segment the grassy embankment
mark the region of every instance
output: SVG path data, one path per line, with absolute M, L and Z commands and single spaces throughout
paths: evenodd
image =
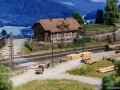
M 31 51 L 26 47 L 24 45 L 22 53 L 24 55 L 36 54 L 40 53 L 39 54 L 41 53 L 52 52 L 52 50 L 51 49 L 47 50 L 42 50 L 34 52 Z M 92 40 L 92 41 L 85 44 L 85 47 L 89 47 L 98 46 L 110 44 L 111 43 L 105 42 L 96 42 Z M 64 50 L 70 50 L 68 49 L 74 50 L 75 45 L 73 44 L 69 45 L 68 45 L 64 47 Z M 77 49 L 80 48 L 82 48 L 82 44 L 80 43 L 78 44 L 77 45 Z M 54 53 L 56 51 L 62 51 L 62 49 L 56 48 L 57 49 L 53 49 Z
M 97 62 L 90 65 L 88 65 L 86 64 L 81 67 L 76 68 L 71 70 L 69 70 L 66 72 L 74 75 L 82 75 L 91 77 L 102 78 L 106 75 L 111 73 L 112 72 L 106 73 L 101 73 L 97 72 L 98 69 L 106 67 L 113 65 L 114 64 L 110 61 L 106 60 L 101 60 L 97 61 Z
M 31 81 L 26 84 L 24 84 L 20 86 L 14 88 L 13 90 L 94 90 L 96 89 L 92 86 L 88 84 L 82 83 L 77 81 L 71 80 L 63 79 L 61 80 L 46 80 L 36 81 L 38 80 Z
M 98 30 L 102 30 L 104 28 L 114 27 L 112 25 L 100 24 L 88 24 L 90 25 L 85 25 L 86 30 L 97 30 L 98 27 Z M 84 26 L 82 26 L 82 29 L 84 29 Z

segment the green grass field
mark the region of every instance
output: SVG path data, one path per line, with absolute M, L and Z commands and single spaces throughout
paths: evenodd
M 102 68 L 113 65 L 114 64 L 110 61 L 106 60 L 101 60 L 97 61 L 97 62 L 90 65 L 88 65 L 86 64 L 81 67 L 76 68 L 76 69 L 69 70 L 66 72 L 74 75 L 83 75 L 91 77 L 102 78 L 106 75 L 111 73 L 100 73 L 96 71 L 101 68 Z
M 88 24 L 90 25 L 85 25 L 86 30 L 93 30 L 98 28 L 100 30 L 104 29 L 102 28 L 114 27 L 112 25 L 100 24 Z M 82 29 L 84 29 L 84 26 L 82 26 Z
M 96 89 L 92 86 L 88 84 L 82 83 L 77 81 L 71 80 L 63 79 L 61 80 L 46 80 L 36 81 L 38 80 L 31 81 L 26 84 L 24 84 L 20 86 L 14 88 L 13 90 L 94 90 Z

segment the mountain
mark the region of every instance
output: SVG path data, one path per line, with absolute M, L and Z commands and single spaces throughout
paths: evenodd
M 105 5 L 105 2 L 94 2 L 90 0 L 54 0 L 55 2 L 64 4 L 65 5 L 70 8 L 74 8 L 75 10 L 81 12 L 79 13 L 84 14 L 95 11 L 98 9 L 104 9 Z
M 56 18 L 67 17 L 71 17 L 73 11 L 77 11 L 81 13 L 82 14 L 86 14 L 92 11 L 94 11 L 98 9 L 103 9 L 105 4 L 103 3 L 93 2 L 89 0 L 0 0 L 0 26 L 10 25 L 23 26 L 29 26 L 33 25 L 36 21 L 40 19 L 51 18 Z

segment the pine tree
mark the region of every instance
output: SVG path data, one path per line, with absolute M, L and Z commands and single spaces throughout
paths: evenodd
M 104 23 L 103 12 L 103 10 L 99 9 L 101 10 L 97 10 L 96 20 L 96 24 L 100 23 Z
M 13 86 L 11 81 L 10 80 L 10 74 L 11 70 L 10 69 L 6 67 L 1 64 L 0 65 L 0 90 L 12 90 Z
M 102 81 L 102 90 L 116 90 L 120 89 L 120 61 L 116 61 L 118 62 L 115 62 L 115 68 L 116 72 L 110 75 L 105 76 Z

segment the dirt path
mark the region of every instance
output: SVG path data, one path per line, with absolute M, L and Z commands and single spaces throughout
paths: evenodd
M 101 79 L 94 78 L 90 77 L 81 76 L 77 76 L 66 74 L 65 71 L 76 67 L 78 66 L 82 66 L 83 64 L 84 63 L 80 63 L 81 57 L 80 59 L 72 60 L 66 62 L 58 65 L 52 68 L 46 69 L 45 69 L 44 73 L 40 75 L 36 75 L 35 73 L 35 69 L 31 69 L 29 70 L 25 73 L 18 76 L 12 77 L 11 79 L 15 87 L 16 86 L 17 86 L 21 84 L 26 83 L 29 81 L 34 80 L 50 79 L 64 79 L 62 78 L 66 79 L 70 79 L 77 80 L 82 82 L 89 83 L 89 84 L 94 86 L 98 89 L 102 88 L 101 87 Z M 113 51 L 109 51 L 111 52 L 107 52 L 97 53 L 93 54 L 93 57 L 91 58 L 95 59 L 99 60 L 99 59 L 103 58 L 104 55 L 108 55 L 116 53 Z M 37 69 L 37 66 L 36 67 Z

